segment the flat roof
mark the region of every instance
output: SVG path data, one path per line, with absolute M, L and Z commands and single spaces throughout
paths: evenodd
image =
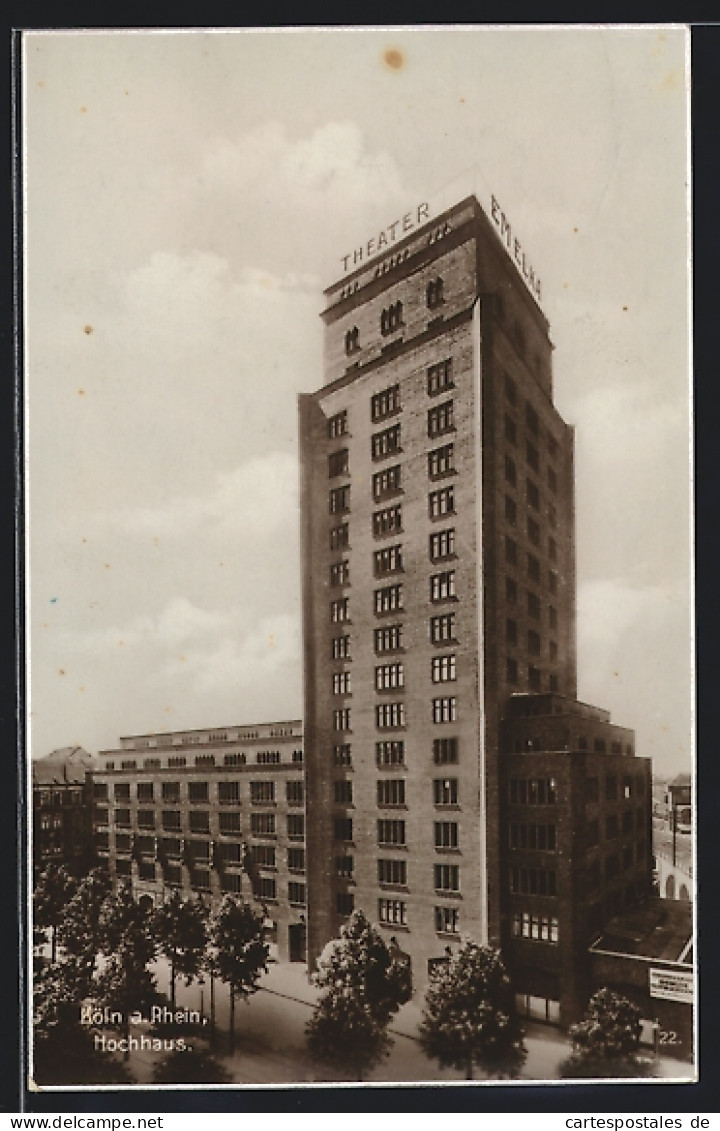
M 692 915 L 692 905 L 689 901 L 670 900 L 654 897 L 638 907 L 628 911 L 610 921 L 606 926 L 601 937 L 589 947 L 591 951 L 606 951 L 625 954 L 631 957 L 677 962 L 681 960 L 690 964 L 687 948 L 693 932 Z

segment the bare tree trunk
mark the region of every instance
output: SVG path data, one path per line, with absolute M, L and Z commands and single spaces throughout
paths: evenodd
M 213 1051 L 215 1050 L 215 981 L 212 972 L 210 974 L 210 1046 Z
M 235 1050 L 235 993 L 234 988 L 231 987 L 230 992 L 230 1055 L 233 1055 Z
M 176 979 L 175 970 L 175 961 L 174 954 L 171 958 L 170 971 L 171 993 L 171 1003 L 173 1012 L 175 1011 L 176 1001 L 176 987 L 175 983 Z

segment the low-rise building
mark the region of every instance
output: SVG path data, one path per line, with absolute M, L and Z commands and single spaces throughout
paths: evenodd
M 91 787 L 88 775 L 96 764 L 94 757 L 78 745 L 58 749 L 43 757 L 32 761 L 32 827 L 33 869 L 36 876 L 48 864 L 64 865 L 72 874 L 79 876 L 87 873 L 92 857 L 92 806 Z
M 291 721 L 121 737 L 119 748 L 100 752 L 100 767 L 93 777 L 93 823 L 96 858 L 117 878 L 131 879 L 135 897 L 149 905 L 160 904 L 171 890 L 203 896 L 215 906 L 225 893 L 241 894 L 265 907 L 268 932 L 276 956 L 283 960 L 304 961 L 306 926 L 305 795 L 301 722 Z

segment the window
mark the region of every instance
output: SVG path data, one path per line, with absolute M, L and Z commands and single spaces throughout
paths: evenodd
M 349 473 L 349 453 L 348 449 L 342 449 L 332 453 L 328 457 L 329 478 L 331 478 Z
M 348 417 L 347 410 L 343 410 L 329 418 L 328 423 L 328 437 L 332 440 L 348 433 Z
M 428 498 L 429 517 L 436 518 L 455 513 L 454 500 L 454 487 L 450 486 L 429 493 Z
M 374 640 L 375 652 L 379 654 L 387 652 L 396 651 L 402 647 L 402 639 L 403 627 L 399 624 L 376 629 L 374 631 Z
M 558 619 L 557 610 L 553 607 L 549 605 L 548 612 L 548 622 L 551 629 L 557 629 L 558 623 Z
M 436 739 L 433 742 L 433 761 L 437 764 L 457 764 L 458 760 L 458 739 L 455 737 L 448 738 Z
M 440 305 L 444 302 L 443 293 L 443 279 L 439 277 L 428 282 L 426 290 L 426 304 L 429 309 L 433 309 Z
M 510 849 L 527 849 L 546 851 L 556 851 L 556 826 L 552 824 L 520 823 L 512 822 L 509 827 L 510 833 Z
M 348 356 L 356 352 L 360 349 L 359 338 L 359 330 L 357 326 L 354 326 L 345 333 L 345 352 Z
M 595 777 L 589 777 L 585 779 L 585 798 L 587 804 L 597 803 L 599 798 L 598 785 L 598 779 Z
M 433 801 L 435 806 L 452 805 L 458 805 L 458 779 L 435 779 L 433 782 Z
M 188 798 L 191 803 L 202 803 L 207 804 L 209 799 L 209 786 L 207 782 L 195 782 L 191 781 L 188 785 Z
M 333 784 L 334 790 L 334 804 L 351 805 L 353 801 L 353 785 L 352 781 L 342 780 L 335 780 Z
M 378 807 L 384 807 L 405 806 L 405 779 L 384 778 L 377 782 L 377 803 Z
M 336 672 L 332 674 L 332 691 L 334 695 L 347 695 L 351 694 L 351 674 L 348 670 L 341 672 Z
M 456 597 L 455 584 L 455 570 L 450 571 L 445 571 L 431 576 L 430 581 L 430 597 L 431 601 L 435 602 L 448 599 L 452 599 Z
M 371 454 L 373 460 L 377 460 L 382 459 L 390 455 L 401 451 L 401 424 L 396 424 L 373 435 L 371 439 Z
M 506 620 L 506 639 L 509 645 L 517 645 L 517 623 L 514 619 L 508 618 Z
M 434 837 L 435 847 L 441 849 L 457 849 L 459 844 L 458 827 L 458 823 L 453 821 L 440 821 L 434 823 Z
M 304 782 L 301 780 L 288 780 L 286 783 L 286 800 L 289 805 L 302 805 L 304 801 Z
M 402 571 L 403 567 L 402 552 L 402 546 L 398 544 L 374 552 L 374 572 L 376 576 Z
M 288 869 L 293 872 L 305 872 L 305 850 L 297 848 L 289 848 L 287 853 Z
M 536 692 L 541 691 L 542 677 L 540 670 L 532 665 L 530 665 L 528 669 L 528 679 L 530 690 Z
M 375 687 L 377 691 L 400 688 L 404 686 L 404 675 L 402 663 L 394 663 L 379 666 L 375 668 Z
M 557 594 L 558 586 L 558 577 L 557 572 L 553 570 L 548 570 L 548 588 L 550 593 L 554 595 Z
M 428 453 L 428 474 L 430 478 L 437 478 L 449 474 L 455 470 L 454 463 L 454 444 L 451 443 L 433 450 Z
M 373 529 L 373 533 L 375 537 L 381 537 L 402 531 L 402 509 L 400 504 L 374 512 L 372 517 Z
M 220 877 L 221 891 L 234 894 L 239 894 L 242 889 L 242 882 L 240 874 L 233 872 L 223 872 Z M 178 886 L 180 883 L 180 878 L 178 878 Z
M 276 879 L 273 877 L 261 876 L 257 882 L 258 892 L 258 898 L 268 900 L 276 900 Z
M 457 717 L 456 702 L 456 697 L 445 697 L 443 698 L 437 698 L 432 700 L 432 721 L 436 723 L 455 722 Z
M 376 725 L 379 729 L 389 729 L 402 727 L 405 725 L 404 702 L 381 703 L 375 707 Z
M 547 445 L 548 443 L 548 453 L 550 458 L 555 459 L 557 458 L 559 451 L 559 445 L 557 440 L 552 435 L 548 434 Z
M 250 786 L 250 796 L 252 804 L 275 804 L 275 781 L 251 781 Z
M 553 528 L 557 528 L 557 511 L 554 505 L 548 502 L 547 512 L 548 520 L 550 524 Z
M 270 764 L 280 764 L 280 752 L 276 750 L 257 751 L 256 758 L 257 764 L 269 765 Z
M 551 535 L 548 539 L 548 552 L 549 556 L 552 561 L 557 561 L 558 555 L 558 549 L 557 544 L 554 538 Z
M 402 584 L 390 585 L 374 591 L 374 610 L 376 614 L 392 612 L 402 609 Z
M 613 801 L 617 800 L 617 778 L 613 775 L 607 775 L 605 778 L 605 799 L 608 801 Z
M 209 811 L 191 811 L 189 815 L 189 828 L 191 832 L 198 833 L 210 833 L 210 824 Z
M 432 643 L 441 643 L 455 640 L 456 615 L 454 612 L 430 618 L 430 638 Z
M 529 403 L 526 404 L 525 417 L 526 426 L 531 433 L 538 436 L 539 430 L 539 419 L 537 413 Z
M 431 679 L 433 683 L 439 683 L 453 681 L 456 679 L 456 658 L 454 654 L 439 656 L 434 656 L 431 660 Z
M 123 770 L 130 769 L 135 769 L 137 764 L 135 758 L 130 760 L 123 760 L 121 763 L 121 767 Z
M 549 641 L 549 655 L 551 661 L 557 661 L 558 657 L 558 645 L 556 641 Z
M 402 302 L 398 300 L 387 308 L 383 309 L 380 322 L 381 334 L 387 335 L 404 325 L 403 318 L 403 306 Z
M 353 879 L 354 867 L 354 858 L 349 855 L 341 855 L 334 858 L 335 875 L 340 878 L 349 879 Z
M 186 758 L 183 756 L 174 756 L 168 758 L 168 768 L 180 768 L 186 766 Z
M 405 845 L 406 841 L 405 836 L 405 820 L 393 820 L 381 819 L 377 821 L 377 832 L 378 844 Z
M 455 892 L 459 891 L 459 866 L 454 864 L 436 864 L 433 866 L 434 872 L 434 885 L 436 890 Z
M 510 804 L 533 805 L 555 804 L 557 800 L 557 784 L 554 778 L 527 779 L 510 778 Z
M 115 839 L 116 851 L 120 853 L 130 853 L 132 849 L 132 837 L 128 834 L 116 832 Z
M 95 807 L 94 814 L 94 819 L 97 824 L 108 824 L 109 812 L 107 807 Z
M 455 531 L 453 527 L 445 530 L 435 532 L 430 535 L 429 546 L 429 554 L 431 561 L 435 561 L 444 559 L 453 556 L 455 552 Z
M 333 660 L 350 659 L 350 638 L 348 635 L 332 638 L 331 653 Z
M 506 576 L 505 583 L 505 591 L 506 600 L 510 603 L 516 603 L 517 599 L 517 585 L 514 579 Z
M 274 813 L 251 813 L 251 834 L 255 836 L 276 836 L 276 819 Z
M 147 783 L 138 783 L 137 788 L 137 797 L 138 801 L 152 801 L 154 796 L 154 789 L 152 781 Z
M 554 869 L 548 869 L 520 866 L 510 867 L 510 891 L 514 894 L 531 894 L 555 896 L 556 892 L 556 874 Z
M 372 488 L 373 498 L 375 502 L 379 502 L 384 498 L 396 493 L 401 490 L 401 465 L 398 464 L 385 468 L 381 471 L 374 473 L 372 477 Z
M 381 858 L 377 860 L 378 870 L 378 883 L 383 885 L 398 886 L 407 886 L 407 861 L 400 859 L 391 859 Z
M 512 933 L 514 937 L 557 944 L 558 940 L 558 918 L 551 916 L 547 916 L 526 912 L 514 912 L 512 926 Z
M 333 836 L 335 841 L 352 841 L 353 837 L 353 819 L 349 817 L 342 817 L 340 818 L 335 818 L 333 822 Z
M 161 816 L 162 826 L 164 830 L 181 829 L 181 812 L 176 810 L 163 810 Z
M 528 516 L 527 521 L 527 531 L 529 540 L 536 546 L 540 546 L 541 539 L 540 536 L 540 529 L 539 525 L 532 517 Z
M 537 448 L 528 440 L 526 443 L 526 461 L 533 470 L 537 472 L 539 468 L 539 454 Z
M 536 632 L 531 629 L 528 633 L 528 651 L 532 654 L 539 655 L 541 651 L 541 636 Z
M 399 384 L 396 384 L 372 396 L 371 401 L 371 420 L 375 422 L 386 417 L 394 414 L 400 410 L 400 393 Z
M 349 524 L 346 522 L 334 527 L 330 529 L 330 551 L 336 551 L 349 548 Z
M 115 783 L 114 788 L 114 794 L 115 800 L 130 800 L 130 787 L 129 783 Z
M 509 657 L 506 660 L 506 677 L 508 682 L 512 684 L 517 685 L 519 681 L 518 665 L 516 659 Z
M 341 598 L 330 603 L 330 618 L 332 623 L 343 623 L 349 621 L 350 617 L 349 612 L 349 598 Z
M 537 557 L 531 553 L 528 553 L 527 564 L 528 574 L 532 581 L 540 582 L 540 563 Z
M 155 810 L 139 809 L 137 815 L 137 819 L 138 827 L 143 828 L 155 828 Z
M 541 610 L 539 597 L 531 591 L 527 591 L 527 606 L 528 614 L 536 619 L 539 619 L 541 615 Z
M 434 396 L 441 392 L 454 387 L 454 383 L 452 371 L 452 360 L 449 358 L 441 362 L 430 366 L 427 371 L 427 389 L 428 395 Z
M 329 493 L 329 512 L 332 514 L 337 514 L 349 511 L 350 507 L 350 485 L 331 489 Z
M 454 430 L 454 404 L 452 400 L 448 400 L 428 410 L 428 421 L 427 428 L 429 437 L 436 436 Z
M 240 834 L 241 830 L 240 815 L 237 811 L 232 811 L 228 812 L 221 812 L 219 815 L 219 830 L 222 835 L 229 835 Z
M 617 814 L 611 814 L 606 817 L 605 828 L 605 839 L 615 839 L 618 835 L 618 818 Z
M 294 881 L 290 881 L 288 884 L 288 896 L 290 904 L 305 905 L 306 899 L 306 889 L 305 884 Z
M 553 493 L 557 493 L 557 476 L 555 470 L 551 467 L 547 467 L 547 483 L 549 488 Z
M 350 708 L 333 709 L 333 731 L 349 731 L 351 728 L 351 713 Z
M 349 584 L 349 562 L 345 560 L 335 563 L 331 563 L 329 571 L 329 582 L 331 587 L 337 587 Z
M 336 895 L 336 911 L 338 915 L 347 916 L 353 913 L 354 907 L 354 894 L 351 892 L 338 892 Z
M 517 440 L 517 431 L 515 422 L 507 415 L 505 415 L 504 422 L 504 431 L 505 439 L 511 444 L 515 445 Z
M 436 906 L 434 909 L 435 923 L 435 929 L 437 933 L 454 934 L 459 934 L 459 909 L 451 906 Z
M 404 742 L 401 740 L 384 740 L 376 743 L 376 764 L 380 767 L 404 765 Z
M 393 899 L 384 899 L 382 898 L 378 900 L 378 917 L 380 922 L 391 925 L 406 925 L 407 921 L 406 905 L 404 901 Z
M 107 783 L 95 783 L 93 789 L 93 795 L 96 800 L 107 800 L 108 796 L 108 788 Z
M 352 764 L 351 744 L 337 744 L 333 746 L 333 765 L 338 766 L 348 766 Z
M 304 815 L 296 814 L 289 814 L 287 817 L 287 831 L 289 840 L 304 839 L 305 821 Z M 274 813 L 269 815 L 274 817 Z

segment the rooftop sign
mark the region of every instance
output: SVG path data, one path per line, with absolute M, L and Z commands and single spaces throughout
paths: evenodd
M 528 288 L 539 304 L 541 301 L 542 291 L 540 278 L 535 274 L 533 267 L 529 263 L 518 239 L 513 234 L 510 222 L 502 210 L 494 194 L 491 198 L 491 217 L 506 248 L 510 257 L 516 264 L 521 273 Z
M 417 205 L 413 211 L 407 213 L 353 251 L 342 257 L 343 269 L 346 272 L 360 266 L 416 228 L 429 218 L 429 204 L 424 202 Z

